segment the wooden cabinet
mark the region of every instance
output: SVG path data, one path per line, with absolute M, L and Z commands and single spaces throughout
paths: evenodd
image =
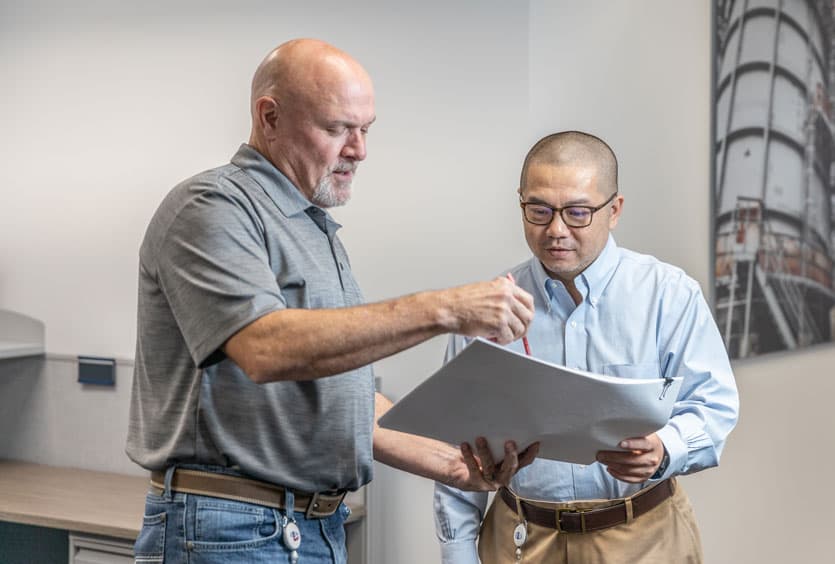
M 69 537 L 69 564 L 134 564 L 133 551 L 133 545 L 131 541 L 75 534 L 71 533 Z
M 145 498 L 149 483 L 146 477 L 42 465 L 24 462 L 0 460 L 0 520 L 20 524 L 69 531 L 69 564 L 120 564 L 133 562 L 132 547 L 141 525 Z M 364 489 L 346 496 L 346 504 L 353 510 L 345 526 L 348 542 L 349 564 L 365 564 L 368 551 L 366 546 L 367 526 Z

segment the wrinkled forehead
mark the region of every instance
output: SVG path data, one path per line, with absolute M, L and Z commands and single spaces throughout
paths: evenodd
M 300 104 L 296 111 L 307 111 L 313 113 L 318 118 L 348 120 L 361 124 L 372 122 L 375 115 L 375 100 L 373 84 L 365 72 L 350 72 L 355 69 L 331 67 L 332 72 L 311 76 L 295 88 L 295 101 Z
M 523 195 L 537 194 L 558 193 L 567 197 L 579 197 L 583 195 L 595 195 L 598 190 L 598 173 L 596 167 L 589 165 L 535 161 L 530 163 L 527 171 L 525 185 L 519 188 Z

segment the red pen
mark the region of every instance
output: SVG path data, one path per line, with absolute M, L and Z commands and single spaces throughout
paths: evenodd
M 528 340 L 526 336 L 523 336 L 522 339 L 525 352 L 527 356 L 531 356 L 531 352 Z M 508 272 L 507 277 L 511 282 L 515 284 L 515 280 L 513 276 L 510 272 Z

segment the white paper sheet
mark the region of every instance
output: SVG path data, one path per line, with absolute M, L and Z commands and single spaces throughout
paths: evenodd
M 595 374 L 566 368 L 519 354 L 482 339 L 476 339 L 457 356 L 393 406 L 378 422 L 382 427 L 437 439 L 456 445 L 466 441 L 472 443 L 477 436 L 485 436 L 497 461 L 503 458 L 503 445 L 506 440 L 513 439 L 521 449 L 536 441 L 541 443 L 538 457 L 584 464 L 592 463 L 598 450 L 620 450 L 617 445 L 622 439 L 647 435 L 665 426 L 682 383 L 681 377 L 666 381 L 654 374 L 645 379 L 624 378 Z

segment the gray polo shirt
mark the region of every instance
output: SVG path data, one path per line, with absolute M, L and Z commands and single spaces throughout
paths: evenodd
M 250 146 L 242 145 L 230 164 L 197 175 L 176 186 L 163 201 L 151 221 L 140 250 L 137 345 L 126 452 L 131 459 L 147 469 L 161 470 L 174 463 L 199 463 L 233 468 L 249 476 L 303 491 L 357 488 L 370 481 L 372 472 L 373 378 L 371 366 L 314 381 L 255 384 L 220 349 L 230 336 L 265 314 L 285 308 L 335 308 L 362 304 L 363 298 L 350 269 L 347 253 L 335 233 L 340 226 L 326 212 L 312 205 L 268 160 Z

